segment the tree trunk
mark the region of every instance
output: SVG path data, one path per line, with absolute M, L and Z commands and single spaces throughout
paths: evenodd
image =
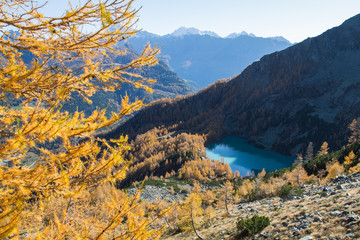
M 192 208 L 191 210 L 191 220 L 193 229 L 195 233 L 199 239 L 204 240 L 197 231 L 195 225 L 192 212 Z
M 228 199 L 227 194 L 226 192 L 225 199 L 225 205 L 226 211 L 228 216 L 232 216 L 231 215 L 228 208 L 228 203 L 227 205 Z

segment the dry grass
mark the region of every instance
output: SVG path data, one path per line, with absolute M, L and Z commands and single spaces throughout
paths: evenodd
M 329 197 L 320 197 L 320 195 L 311 196 L 300 200 L 290 200 L 282 202 L 280 198 L 271 198 L 270 204 L 266 202 L 258 202 L 243 204 L 241 209 L 238 209 L 236 205 L 231 206 L 232 216 L 228 217 L 221 217 L 222 211 L 216 211 L 217 216 L 213 221 L 212 225 L 200 229 L 201 236 L 205 239 L 233 239 L 236 228 L 236 222 L 239 217 L 251 216 L 255 214 L 269 217 L 271 221 L 270 226 L 263 230 L 262 233 L 271 233 L 273 238 L 284 239 L 294 239 L 288 236 L 292 233 L 291 227 L 296 225 L 295 220 L 305 214 L 312 215 L 308 219 L 317 216 L 321 219 L 319 222 L 313 222 L 305 229 L 297 232 L 300 234 L 296 239 L 309 235 L 317 239 L 327 239 L 331 237 L 337 237 L 344 236 L 350 231 L 356 234 L 350 238 L 346 237 L 343 239 L 357 239 L 360 235 L 360 228 L 358 223 L 352 226 L 346 226 L 345 220 L 347 216 L 334 216 L 329 213 L 337 210 L 341 212 L 346 211 L 354 212 L 349 215 L 356 214 L 360 215 L 360 187 L 354 188 L 345 190 Z M 172 236 L 168 235 L 162 237 L 162 239 L 174 239 L 178 240 L 193 239 L 197 239 L 196 235 L 192 232 L 188 233 L 180 233 Z M 342 186 L 348 186 L 356 184 L 355 182 Z M 356 203 L 347 204 L 351 201 Z M 285 222 L 289 225 L 283 224 Z

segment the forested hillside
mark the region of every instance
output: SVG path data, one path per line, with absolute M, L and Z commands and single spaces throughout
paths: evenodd
M 360 115 L 360 100 L 357 96 L 360 89 L 360 14 L 346 21 L 340 26 L 327 31 L 318 37 L 308 39 L 285 50 L 265 56 L 245 69 L 240 75 L 229 81 L 220 81 L 200 91 L 196 95 L 170 100 L 161 100 L 153 103 L 151 107 L 146 108 L 122 126 L 107 133 L 106 137 L 117 136 L 121 133 L 127 133 L 131 136 L 144 132 L 155 126 L 171 126 L 178 123 L 177 130 L 184 130 L 194 133 L 205 133 L 209 142 L 229 134 L 241 136 L 256 144 L 282 153 L 294 155 L 304 149 L 309 142 L 314 142 L 315 147 L 320 147 L 323 141 L 328 141 L 331 148 L 337 148 L 347 141 L 348 133 L 347 127 L 353 119 Z
M 156 66 L 145 66 L 141 68 L 129 70 L 130 73 L 138 74 L 145 78 L 154 79 L 154 83 L 146 82 L 143 83 L 154 90 L 153 92 L 149 92 L 142 88 L 136 87 L 129 82 L 124 84 L 121 88 L 111 92 L 99 91 L 90 97 L 91 103 L 86 102 L 78 93 L 73 93 L 70 101 L 67 101 L 62 108 L 63 111 L 68 111 L 72 113 L 77 110 L 85 113 L 87 116 L 97 108 L 103 109 L 107 108 L 107 115 L 110 116 L 111 112 L 117 112 L 120 108 L 121 100 L 128 95 L 131 101 L 135 101 L 135 99 L 143 99 L 145 103 L 149 103 L 155 100 L 163 98 L 170 98 L 172 99 L 179 95 L 185 95 L 191 93 L 190 89 L 187 85 L 184 80 L 180 79 L 177 74 L 170 70 L 167 64 L 161 61 L 160 60 Z M 104 66 L 124 66 L 128 64 L 132 61 L 138 58 L 141 55 L 133 49 L 131 45 L 125 44 L 117 49 L 126 53 L 126 55 L 110 53 L 108 58 L 103 58 Z M 23 51 L 22 60 L 28 65 L 36 58 L 28 51 Z M 75 69 L 83 64 L 83 60 L 78 59 L 74 61 L 65 62 L 69 68 Z M 11 105 L 15 106 L 20 103 L 8 95 L 7 104 L 12 101 Z M 140 78 L 133 77 L 130 81 L 140 80 Z M 53 64 L 59 64 L 54 60 Z

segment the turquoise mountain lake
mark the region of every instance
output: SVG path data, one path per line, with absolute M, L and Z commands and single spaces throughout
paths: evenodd
M 260 172 L 264 167 L 267 172 L 271 171 L 292 166 L 295 159 L 292 157 L 284 155 L 274 152 L 258 148 L 252 145 L 247 143 L 247 140 L 240 137 L 234 136 L 227 136 L 220 141 L 207 147 L 206 149 L 207 157 L 214 160 L 219 160 L 223 157 L 225 162 L 229 164 L 233 172 L 237 170 L 239 171 L 241 176 L 246 176 L 247 173 L 253 171 L 256 173 Z

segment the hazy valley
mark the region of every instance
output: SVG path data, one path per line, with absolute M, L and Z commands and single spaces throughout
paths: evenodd
M 264 55 L 290 47 L 291 43 L 282 37 L 274 38 L 264 38 L 243 32 L 239 34 L 235 33 L 223 38 L 212 32 L 200 31 L 194 28 L 183 28 L 176 29 L 172 34 L 161 36 L 144 31 L 139 33 L 134 37 L 127 40 L 137 51 L 141 51 L 147 43 L 158 44 L 161 49 L 161 59 L 167 63 L 173 71 L 177 73 L 180 78 L 187 80 L 198 90 L 207 86 L 220 79 L 224 79 L 231 78 L 240 73 L 246 67 L 254 61 L 259 59 Z

